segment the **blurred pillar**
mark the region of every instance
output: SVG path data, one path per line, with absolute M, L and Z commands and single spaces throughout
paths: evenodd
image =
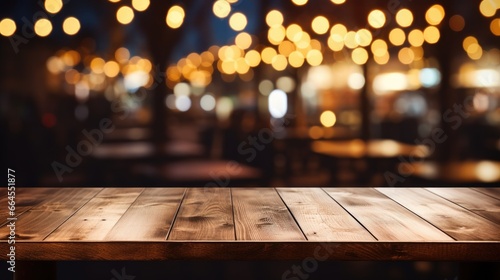
M 151 53 L 155 80 L 154 85 L 150 90 L 151 97 L 152 120 L 151 124 L 152 136 L 153 141 L 158 144 L 163 143 L 166 139 L 167 109 L 166 110 L 165 100 L 167 93 L 165 73 L 169 56 L 179 37 L 180 30 L 173 30 L 168 27 L 165 22 L 166 15 L 171 5 L 170 1 L 151 1 L 147 17 L 142 17 L 140 23 L 142 29 L 146 36 Z
M 451 66 L 453 55 L 454 55 L 453 50 L 450 46 L 460 46 L 460 43 L 456 41 L 448 26 L 449 17 L 453 14 L 453 1 L 442 1 L 441 4 L 446 12 L 445 17 L 442 22 L 441 37 L 436 45 L 437 57 L 442 77 L 439 92 L 440 115 L 441 117 L 440 127 L 448 137 L 447 142 L 436 147 L 435 155 L 435 159 L 440 162 L 444 162 L 451 159 L 454 147 L 456 147 L 456 139 L 454 131 L 449 124 L 445 123 L 442 116 L 447 110 L 452 109 L 457 100 L 456 96 L 456 92 L 451 85 Z
M 367 83 L 366 81 L 360 92 L 360 110 L 362 118 L 361 123 L 361 136 L 360 134 L 361 139 L 365 140 L 365 141 L 370 139 L 370 102 L 368 94 L 368 88 Z M 363 74 L 365 78 L 365 80 L 368 80 L 368 67 L 366 62 L 363 66 Z

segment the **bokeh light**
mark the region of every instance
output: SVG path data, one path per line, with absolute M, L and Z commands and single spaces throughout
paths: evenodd
M 395 46 L 399 46 L 403 44 L 405 41 L 406 40 L 406 36 L 403 30 L 399 28 L 395 28 L 391 30 L 389 34 L 389 39 L 391 43 Z
M 424 31 L 424 38 L 426 42 L 430 44 L 434 44 L 438 42 L 440 38 L 440 32 L 438 28 L 434 26 L 428 26 Z
M 215 15 L 216 16 L 220 18 L 224 18 L 228 16 L 231 11 L 231 7 L 229 3 L 227 1 L 223 0 L 218 0 L 214 2 L 213 7 L 213 12 Z
M 355 39 L 357 43 L 360 47 L 361 46 L 365 47 L 371 44 L 373 38 L 371 32 L 367 29 L 361 29 L 356 32 Z
M 365 84 L 365 79 L 362 73 L 353 73 L 349 75 L 347 83 L 349 87 L 350 88 L 354 90 L 358 90 L 362 88 Z
M 278 78 L 276 81 L 276 88 L 279 89 L 280 89 L 287 93 L 291 93 L 295 88 L 296 84 L 295 85 L 295 81 L 292 77 L 286 76 L 285 76 Z
M 404 47 L 406 48 L 402 48 L 398 53 L 398 58 L 401 63 L 405 64 L 409 64 L 413 62 L 415 57 L 413 52 L 411 48 L 410 48 Z
M 380 28 L 384 26 L 386 21 L 385 13 L 380 10 L 374 10 L 370 12 L 368 16 L 368 23 L 374 28 Z
M 496 11 L 498 8 L 494 0 L 484 0 L 480 3 L 479 8 L 479 9 L 482 15 L 486 17 L 491 17 L 495 15 Z
M 63 23 L 63 29 L 66 34 L 71 35 L 75 35 L 79 31 L 81 27 L 80 23 L 78 19 L 74 17 L 69 17 L 65 19 Z
M 109 61 L 107 62 L 106 62 L 103 68 L 105 75 L 111 78 L 115 77 L 119 74 L 120 70 L 120 67 L 118 63 L 114 61 Z
M 48 19 L 44 18 L 41 18 L 35 22 L 34 29 L 36 34 L 41 37 L 45 37 L 49 35 L 52 31 L 53 27 L 52 28 L 52 24 Z
M 294 52 L 290 53 L 289 58 L 288 56 L 289 63 L 293 68 L 297 68 L 301 67 L 304 63 L 305 62 L 305 58 L 303 54 L 299 51 L 292 51 Z
M 321 64 L 323 60 L 323 56 L 321 52 L 321 51 L 313 49 L 308 52 L 306 56 L 306 59 L 309 65 L 313 66 L 317 66 Z
M 327 110 L 329 111 L 324 111 L 320 116 L 320 120 L 321 124 L 325 127 L 333 127 L 335 124 L 337 120 L 336 116 L 334 113 L 334 112 Z
M 463 30 L 465 26 L 465 22 L 464 18 L 460 15 L 453 15 L 449 20 L 449 25 L 452 30 L 458 32 Z
M 13 20 L 9 18 L 5 18 L 0 21 L 0 34 L 3 36 L 7 37 L 11 36 L 15 33 L 16 29 L 16 24 Z
M 424 35 L 422 31 L 418 29 L 413 29 L 408 35 L 408 41 L 412 46 L 417 47 L 422 46 L 424 42 Z
M 230 17 L 229 22 L 229 24 L 232 29 L 236 31 L 240 31 L 244 30 L 247 25 L 247 20 L 246 16 L 242 13 L 241 13 L 237 12 L 239 13 L 235 13 Z
M 44 5 L 45 10 L 50 13 L 55 14 L 59 12 L 62 9 L 63 5 L 63 1 L 61 0 L 45 0 Z
M 353 62 L 359 65 L 362 65 L 366 63 L 368 59 L 368 52 L 363 48 L 357 48 L 353 50 L 351 54 L 351 59 L 352 57 Z
M 282 26 L 272 26 L 268 31 L 268 39 L 271 44 L 276 45 L 280 44 L 285 38 L 286 34 L 285 28 Z
M 321 35 L 327 33 L 330 27 L 330 24 L 327 18 L 323 16 L 318 16 L 314 18 L 311 24 L 312 30 L 317 34 Z
M 444 18 L 445 14 L 445 10 L 444 9 L 441 5 L 437 4 L 432 6 L 427 10 L 427 11 L 425 15 L 426 21 L 431 25 L 437 25 L 441 23 L 441 22 Z
M 115 59 L 120 63 L 125 64 L 130 58 L 130 52 L 127 48 L 123 47 L 119 48 L 115 51 Z
M 490 24 L 490 29 L 492 33 L 496 36 L 500 36 L 500 18 L 495 18 L 497 19 L 493 19 Z
M 396 14 L 396 22 L 402 27 L 409 27 L 413 22 L 413 16 L 412 12 L 408 9 L 405 9 L 407 8 L 399 10 Z
M 288 64 L 287 58 L 284 55 L 278 54 L 272 58 L 271 63 L 272 67 L 277 71 L 281 71 L 285 70 Z
M 245 59 L 249 66 L 253 67 L 257 67 L 260 63 L 261 61 L 261 57 L 259 52 L 255 50 L 249 50 L 245 55 Z
M 284 19 L 283 15 L 280 11 L 276 10 L 272 10 L 266 14 L 266 22 L 269 27 L 273 27 L 280 26 L 283 24 Z
M 214 110 L 216 106 L 216 102 L 215 98 L 211 95 L 210 94 L 206 94 L 202 96 L 200 100 L 200 106 L 203 110 L 208 112 Z
M 185 16 L 185 12 L 183 8 L 177 5 L 173 5 L 168 11 L 166 16 L 166 20 L 167 26 L 168 26 L 173 29 L 176 29 L 182 26 Z
M 371 46 L 371 50 L 375 57 L 376 56 L 383 56 L 388 51 L 388 47 L 387 43 L 383 40 L 382 39 L 378 39 L 374 41 Z
M 131 23 L 134 18 L 134 13 L 133 9 L 127 6 L 122 6 L 117 10 L 116 17 L 119 23 L 126 25 L 127 24 Z
M 270 113 L 273 118 L 281 118 L 285 116 L 287 112 L 288 108 L 288 99 L 287 94 L 283 91 L 279 89 L 275 89 L 269 94 L 268 101 L 268 108 Z
M 292 0 L 292 1 L 295 5 L 300 6 L 304 5 L 309 1 L 307 0 Z
M 188 96 L 182 95 L 184 96 L 176 96 L 175 102 L 175 106 L 179 111 L 184 112 L 188 111 L 191 107 L 191 100 Z
M 144 11 L 148 8 L 150 4 L 150 0 L 132 0 L 132 6 L 135 10 L 140 12 Z
M 245 33 L 247 32 L 242 32 L 237 35 L 235 39 L 235 43 L 239 48 L 244 50 L 249 48 L 250 47 L 252 43 L 252 39 L 250 35 L 251 34 Z

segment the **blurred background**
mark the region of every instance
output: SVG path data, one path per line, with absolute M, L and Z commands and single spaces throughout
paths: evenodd
M 164 186 L 326 186 L 499 185 L 500 174 L 500 1 L 318 0 L 217 0 L 159 1 L 139 0 L 25 0 L 1 2 L 0 14 L 0 118 L 2 165 L 16 170 L 18 185 L 31 186 L 159 185 Z

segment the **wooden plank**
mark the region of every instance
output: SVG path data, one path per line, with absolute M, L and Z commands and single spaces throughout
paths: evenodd
M 472 188 L 477 191 L 495 198 L 500 200 L 500 188 L 491 188 L 482 187 L 478 188 Z
M 282 241 L 293 240 L 305 240 L 305 237 L 291 215 L 288 209 L 279 196 L 274 188 L 233 188 L 232 190 L 236 231 L 236 240 L 278 240 Z
M 168 237 L 169 240 L 233 240 L 235 239 L 231 197 L 231 190 L 228 188 L 190 188 L 187 191 L 178 213 L 171 231 Z
M 30 209 L 20 216 L 16 222 L 16 234 L 18 239 L 23 240 L 42 240 L 64 222 L 93 197 L 103 189 L 97 188 L 61 188 L 57 192 L 46 197 L 46 200 Z M 2 227 L 0 230 L 0 239 L 5 239 L 9 235 L 9 231 L 7 227 Z
M 32 188 L 16 187 L 15 194 L 15 213 L 14 217 L 18 217 L 33 207 L 41 203 L 52 195 L 60 190 L 60 188 Z M 7 224 L 6 220 L 9 215 L 8 204 L 8 196 L 2 196 L 0 200 L 0 226 L 2 227 Z
M 108 233 L 120 218 L 137 198 L 143 190 L 142 188 L 106 188 L 95 197 L 45 239 L 45 240 L 50 241 L 79 240 L 81 241 L 86 240 L 90 241 L 95 240 L 103 240 Z
M 500 226 L 451 202 L 424 189 L 412 188 L 401 189 L 393 188 L 377 188 L 377 190 L 391 198 L 434 225 L 454 238 L 458 240 L 481 240 L 500 241 Z
M 335 201 L 322 190 L 318 188 L 278 188 L 277 190 L 283 200 L 290 210 L 295 219 L 306 236 L 308 240 L 325 241 L 371 241 L 376 239 L 371 234 Z
M 493 198 L 492 197 L 468 188 L 427 188 L 427 190 L 438 195 L 459 205 L 485 218 L 498 224 L 500 224 L 500 200 Z
M 148 188 L 142 193 L 112 229 L 105 238 L 105 240 L 118 240 L 122 241 L 131 240 L 149 241 L 158 240 L 165 240 L 170 229 L 173 221 L 185 192 L 185 188 Z
M 451 238 L 430 224 L 382 194 L 371 188 L 325 188 L 325 191 L 343 207 L 349 212 L 367 229 L 379 240 L 408 241 L 440 241 L 453 240 Z
M 314 258 L 319 262 L 323 260 L 338 260 L 342 261 L 351 260 L 400 261 L 404 260 L 431 261 L 500 261 L 500 242 L 385 242 L 381 241 L 369 242 L 316 242 L 312 241 L 296 242 L 277 242 L 273 241 L 261 242 L 247 241 L 203 242 L 166 241 L 144 242 L 127 242 L 117 241 L 114 242 L 16 242 L 16 255 L 19 260 L 53 260 L 57 261 L 80 260 L 114 260 L 118 261 L 171 260 L 291 260 L 298 261 L 298 265 L 307 258 Z M 2 254 L 1 259 L 6 259 L 6 255 Z

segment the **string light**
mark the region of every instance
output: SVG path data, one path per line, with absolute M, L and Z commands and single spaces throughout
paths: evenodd
M 15 23 L 12 19 L 8 18 L 7 18 L 0 20 L 0 34 L 3 36 L 7 37 L 11 36 L 15 33 L 16 29 L 17 28 Z
M 74 17 L 69 17 L 65 19 L 63 23 L 63 30 L 66 34 L 71 35 L 75 35 L 79 31 L 81 27 L 80 23 L 78 19 Z
M 408 27 L 412 24 L 413 20 L 413 15 L 411 11 L 407 9 L 400 9 L 396 14 L 396 22 L 402 27 Z
M 45 37 L 49 35 L 52 31 L 52 23 L 47 19 L 43 18 L 38 20 L 37 20 L 34 25 L 34 29 L 36 34 L 41 37 Z
M 236 31 L 240 31 L 244 30 L 248 22 L 246 16 L 242 13 L 237 12 L 239 13 L 235 13 L 230 17 L 229 22 L 229 24 L 232 29 Z
M 173 29 L 177 29 L 178 28 L 183 24 L 185 16 L 185 12 L 183 8 L 177 5 L 174 5 L 169 9 L 167 13 L 166 20 L 167 26 L 168 26 Z
M 122 6 L 117 10 L 116 17 L 119 23 L 126 25 L 127 24 L 131 23 L 134 18 L 134 13 L 133 9 L 127 6 Z
M 214 2 L 213 7 L 213 11 L 214 15 L 220 18 L 224 18 L 228 16 L 231 11 L 231 7 L 229 3 L 227 1 L 223 0 L 218 0 Z
M 47 12 L 54 14 L 58 13 L 61 10 L 63 6 L 63 4 L 62 0 L 45 0 L 44 7 Z
M 149 6 L 150 4 L 150 0 L 132 0 L 132 7 L 136 10 L 141 12 L 146 10 Z
M 329 28 L 329 22 L 327 18 L 323 16 L 318 16 L 314 18 L 311 24 L 311 26 L 314 32 L 320 35 L 327 33 Z

